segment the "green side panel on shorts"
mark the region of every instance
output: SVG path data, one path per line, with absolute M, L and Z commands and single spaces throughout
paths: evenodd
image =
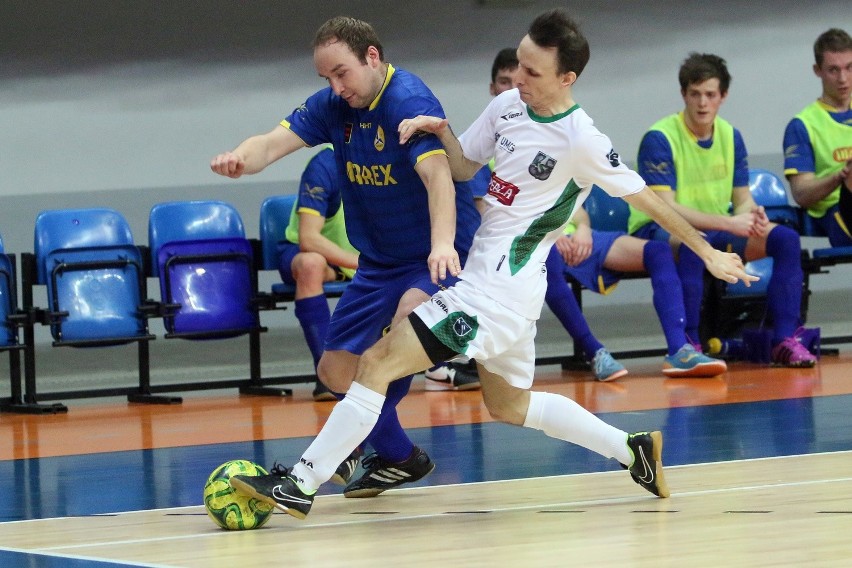
M 577 197 L 581 191 L 580 187 L 571 179 L 553 206 L 531 224 L 525 233 L 515 238 L 510 251 L 509 264 L 512 276 L 527 264 L 534 250 L 542 241 L 546 234 L 560 227 L 567 222 L 572 211 Z
M 445 318 L 433 326 L 431 330 L 435 336 L 445 345 L 454 351 L 461 354 L 466 352 L 468 344 L 476 337 L 478 330 L 478 321 L 476 316 L 471 316 L 463 312 L 457 311 L 451 313 Z

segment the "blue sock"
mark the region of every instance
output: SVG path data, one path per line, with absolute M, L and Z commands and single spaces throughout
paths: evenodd
M 683 292 L 670 246 L 666 241 L 648 241 L 643 248 L 643 263 L 650 277 L 653 291 L 653 302 L 665 336 L 669 355 L 674 355 L 687 341 L 685 329 L 685 316 Z
M 556 247 L 552 247 L 546 261 L 547 277 L 547 289 L 545 299 L 547 305 L 571 336 L 580 346 L 588 359 L 592 359 L 597 350 L 604 347 L 595 337 L 591 331 L 569 285 L 565 280 L 563 272 L 564 262 Z
M 704 264 L 700 257 L 685 245 L 681 244 L 678 252 L 677 273 L 681 283 L 685 318 L 685 332 L 689 340 L 693 342 L 699 342 L 699 326 L 701 305 L 703 297 L 704 275 Z
M 773 258 L 773 271 L 767 287 L 767 306 L 773 320 L 774 330 L 773 345 L 794 334 L 797 328 L 801 325 L 800 318 L 803 276 L 801 265 L 801 245 L 799 235 L 789 227 L 777 226 L 767 235 L 766 248 L 767 256 Z
M 389 385 L 384 403 L 377 423 L 365 441 L 370 444 L 382 459 L 392 462 L 401 462 L 410 457 L 414 449 L 414 445 L 405 432 L 400 424 L 396 410 L 396 406 L 408 392 L 414 375 L 411 375 L 394 381 Z
M 330 311 L 326 297 L 321 295 L 295 300 L 294 313 L 302 328 L 305 339 L 314 361 L 315 369 L 323 352 L 324 344 L 330 320 Z

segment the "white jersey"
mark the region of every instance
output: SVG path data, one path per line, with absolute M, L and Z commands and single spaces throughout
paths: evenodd
M 494 170 L 485 200 L 487 207 L 475 236 L 461 277 L 489 295 L 493 300 L 531 320 L 539 319 L 546 289 L 545 261 L 549 251 L 577 208 L 581 206 L 594 184 L 613 196 L 620 197 L 638 192 L 646 185 L 641 177 L 621 163 L 609 139 L 595 128 L 590 117 L 577 105 L 562 114 L 551 117 L 539 117 L 521 101 L 516 88 L 497 95 L 470 127 L 459 138 L 464 155 L 471 160 L 485 164 L 494 158 Z

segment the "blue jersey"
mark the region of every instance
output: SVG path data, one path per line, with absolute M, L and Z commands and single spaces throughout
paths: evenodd
M 641 142 L 637 160 L 637 170 L 648 186 L 654 186 L 667 187 L 675 191 L 677 190 L 677 177 L 670 144 L 662 132 L 655 130 L 646 132 Z M 738 129 L 734 128 L 734 164 L 733 187 L 749 186 L 749 180 L 747 152 L 742 136 Z M 712 145 L 712 139 L 696 141 L 699 146 L 706 148 Z
M 377 265 L 395 266 L 413 263 L 425 263 L 431 251 L 431 225 L 426 188 L 414 168 L 419 161 L 437 153 L 444 153 L 443 147 L 435 135 L 418 135 L 402 146 L 398 140 L 398 125 L 402 120 L 420 115 L 445 116 L 440 103 L 424 83 L 412 74 L 389 65 L 387 78 L 378 96 L 368 108 L 354 109 L 328 87 L 313 95 L 281 123 L 311 146 L 323 143 L 333 143 L 338 170 L 345 173 L 345 184 L 342 189 L 347 234 L 352 245 L 360 252 L 361 258 Z M 455 247 L 463 261 L 466 257 L 479 218 L 469 189 L 463 186 L 456 193 L 457 220 Z
M 317 153 L 309 162 L 304 171 L 301 178 L 296 207 L 297 212 L 302 209 L 307 209 L 317 213 L 327 219 L 334 217 L 340 209 L 341 203 L 340 187 L 343 183 L 342 176 L 339 175 L 332 148 L 327 148 Z
M 491 169 L 486 165 L 479 169 L 474 176 L 474 177 L 467 181 L 463 182 L 455 182 L 456 190 L 459 191 L 460 186 L 467 186 L 470 190 L 474 198 L 483 198 L 487 193 L 491 177 Z M 461 190 L 464 191 L 464 187 Z

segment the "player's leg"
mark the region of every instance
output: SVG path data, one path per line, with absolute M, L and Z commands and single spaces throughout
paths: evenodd
M 396 410 L 396 406 L 408 392 L 414 375 L 408 375 L 392 382 L 387 390 L 383 407 L 379 419 L 367 439 L 376 452 L 364 458 L 362 462 L 365 471 L 362 476 L 348 483 L 344 490 L 344 495 L 349 498 L 373 497 L 388 489 L 407 483 L 417 481 L 432 471 L 435 467 L 434 463 L 424 451 L 414 445 L 400 424 Z M 418 305 L 429 299 L 429 295 L 417 288 L 413 288 L 406 291 L 400 300 L 391 325 L 391 329 L 406 319 L 408 314 Z
M 335 279 L 336 273 L 327 263 L 325 258 L 317 253 L 298 253 L 292 255 L 289 265 L 290 270 L 288 275 L 285 264 L 290 254 L 281 254 L 279 269 L 283 282 L 294 281 L 296 288 L 294 306 L 294 313 L 302 328 L 305 339 L 313 358 L 315 370 L 322 355 L 331 314 L 327 299 L 324 294 L 323 283 Z M 313 398 L 318 401 L 335 400 L 334 394 L 318 379 L 313 392 Z M 290 247 L 299 247 L 288 243 Z
M 550 251 L 546 261 L 547 279 L 547 288 L 545 298 L 545 302 L 569 334 L 579 345 L 584 354 L 587 361 L 591 361 L 593 373 L 596 379 L 600 381 L 610 381 L 626 375 L 627 371 L 624 366 L 614 360 L 604 346 L 593 334 L 577 302 L 572 290 L 565 279 L 565 263 L 555 245 Z M 583 267 L 574 268 L 574 273 L 582 278 Z
M 847 246 L 852 245 L 852 189 L 844 185 L 841 187 L 838 207 L 838 211 L 835 217 L 836 223 L 845 238 L 842 242 L 835 246 Z
M 767 308 L 773 320 L 772 359 L 773 364 L 795 367 L 810 367 L 815 365 L 817 359 L 798 340 L 797 331 L 801 325 L 801 309 L 802 287 L 804 275 L 801 266 L 801 244 L 799 235 L 789 227 L 772 224 L 766 237 L 751 237 L 746 244 L 744 257 L 747 261 L 770 256 L 773 260 L 773 270 L 767 288 Z
M 656 495 L 667 497 L 669 493 L 662 472 L 662 438 L 660 432 L 629 434 L 606 423 L 569 398 L 553 393 L 530 391 L 534 369 L 534 324 L 525 334 L 523 329 L 516 330 L 517 341 L 498 355 L 479 362 L 483 399 L 492 417 L 509 423 L 540 430 L 551 437 L 579 445 L 608 458 L 613 458 L 629 469 L 635 481 Z M 489 326 L 484 317 L 480 319 L 480 325 Z
M 361 356 L 355 378 L 344 399 L 337 403 L 323 428 L 293 468 L 273 471 L 270 475 L 257 477 L 233 476 L 230 483 L 238 491 L 269 503 L 297 518 L 304 518 L 310 510 L 315 492 L 320 485 L 331 478 L 337 467 L 368 435 L 378 420 L 388 387 L 397 377 L 421 371 L 432 364 L 410 323 L 404 320 Z
M 604 262 L 606 268 L 623 272 L 647 272 L 651 280 L 653 303 L 666 339 L 668 354 L 664 361 L 663 373 L 670 377 L 713 377 L 727 370 L 726 362 L 696 352 L 687 337 L 685 329 L 686 321 L 682 288 L 669 244 L 662 241 L 648 241 L 625 235 L 618 238 L 611 247 Z

